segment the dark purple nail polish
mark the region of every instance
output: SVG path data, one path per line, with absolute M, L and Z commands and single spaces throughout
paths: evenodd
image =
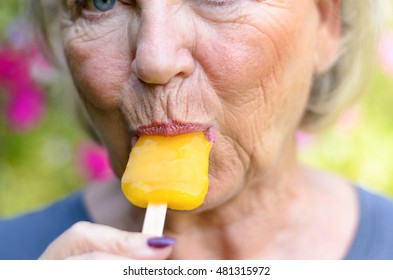
M 150 247 L 159 249 L 161 248 L 165 248 L 171 246 L 173 246 L 176 242 L 176 240 L 172 238 L 168 237 L 155 237 L 147 240 L 147 243 Z

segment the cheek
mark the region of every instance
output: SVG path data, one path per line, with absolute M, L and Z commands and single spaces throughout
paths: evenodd
M 121 39 L 117 33 L 113 33 L 102 38 L 85 42 L 81 39 L 65 40 L 64 46 L 65 56 L 76 87 L 83 101 L 91 103 L 95 107 L 102 110 L 111 110 L 118 107 L 120 95 L 131 74 L 130 63 L 130 55 L 125 44 L 121 44 Z
M 223 178 L 229 177 L 235 181 L 233 177 L 240 176 L 251 164 L 259 169 L 266 170 L 277 160 L 283 147 L 287 144 L 298 124 L 303 113 L 307 99 L 312 78 L 313 53 L 315 28 L 315 19 L 290 18 L 291 11 L 286 14 L 277 14 L 277 18 L 288 18 L 288 22 L 283 23 L 260 12 L 255 18 L 247 18 L 247 24 L 240 24 L 229 33 L 225 33 L 225 27 L 221 32 L 218 28 L 212 32 L 208 39 L 199 43 L 196 54 L 203 68 L 220 98 L 223 109 L 223 119 L 219 120 L 221 132 L 225 133 L 229 138 L 234 139 L 238 148 L 236 153 L 240 161 L 231 163 L 240 173 L 232 175 L 231 168 L 225 169 L 224 175 L 217 175 Z M 292 12 L 300 17 L 303 13 Z M 240 162 L 244 168 L 243 171 L 239 166 Z M 245 153 L 241 157 L 239 150 Z M 217 168 L 216 175 L 221 169 Z M 219 155 L 223 159 L 225 154 Z
M 288 50 L 284 49 L 286 38 L 282 33 L 275 33 L 273 38 L 267 33 L 262 33 L 248 24 L 234 29 L 227 33 L 224 29 L 222 33 L 218 31 L 211 33 L 207 40 L 200 40 L 196 55 L 201 63 L 206 75 L 215 91 L 220 98 L 223 109 L 223 119 L 218 121 L 222 124 L 221 130 L 241 142 L 241 145 L 251 152 L 253 144 L 260 135 L 269 125 L 270 120 L 275 113 L 275 108 L 279 107 L 277 103 L 282 102 L 283 93 L 279 88 L 282 84 L 275 81 L 281 78 L 284 61 L 281 61 Z M 260 30 L 270 30 L 269 25 Z
M 271 32 L 272 28 L 268 22 L 249 22 L 246 24 L 239 24 L 235 28 L 227 30 L 214 30 L 207 40 L 200 40 L 200 44 L 196 55 L 199 59 L 206 74 L 212 85 L 223 102 L 225 111 L 231 112 L 235 118 L 244 116 L 248 118 L 250 114 L 259 111 L 257 115 L 263 114 L 269 116 L 268 110 L 275 108 L 274 103 L 278 102 L 282 94 L 278 88 L 282 85 L 281 80 L 287 64 L 290 51 L 288 46 L 290 40 L 287 32 L 280 30 L 276 32 Z M 271 31 L 263 33 L 261 31 Z
M 244 23 L 238 23 L 231 29 L 226 26 L 212 30 L 206 40 L 200 40 L 196 54 L 212 84 L 227 110 L 237 115 L 236 117 L 248 117 L 253 113 L 265 123 L 260 125 L 266 129 L 270 121 L 273 126 L 278 126 L 277 119 L 288 119 L 286 112 L 293 115 L 289 118 L 295 122 L 307 98 L 312 74 L 312 53 L 315 43 L 311 34 L 315 34 L 315 19 L 311 16 L 306 20 L 301 18 L 304 12 L 292 12 L 288 11 L 268 14 L 262 10 L 244 19 Z M 277 18 L 287 18 L 287 22 L 278 21 Z M 293 13 L 298 18 L 290 18 Z
M 262 48 L 262 44 L 257 44 L 250 38 L 244 38 L 240 40 L 230 36 L 226 33 L 222 34 L 214 32 L 202 39 L 197 40 L 199 43 L 196 49 L 197 50 L 195 55 L 197 59 L 201 64 L 207 76 L 214 87 L 223 93 L 235 90 L 250 88 L 257 84 L 263 73 L 261 73 L 261 62 L 265 59 L 260 56 L 265 54 Z M 244 32 L 238 32 L 243 36 L 245 35 Z

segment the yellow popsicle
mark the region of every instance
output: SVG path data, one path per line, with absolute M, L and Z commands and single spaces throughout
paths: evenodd
M 195 132 L 174 136 L 141 136 L 130 152 L 129 160 L 125 171 L 122 178 L 122 191 L 130 202 L 136 206 L 146 208 L 148 204 L 166 204 L 168 208 L 176 210 L 191 210 L 201 205 L 207 192 L 208 186 L 208 164 L 210 151 L 212 147 L 212 143 L 206 140 L 203 132 Z

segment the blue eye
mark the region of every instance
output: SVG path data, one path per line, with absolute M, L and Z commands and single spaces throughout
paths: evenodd
M 101 11 L 107 11 L 113 8 L 116 2 L 116 0 L 93 0 L 93 1 L 95 8 L 96 8 Z

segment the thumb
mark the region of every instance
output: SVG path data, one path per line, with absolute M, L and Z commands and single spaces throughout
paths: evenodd
M 95 224 L 87 222 L 78 222 L 52 242 L 39 259 L 63 259 L 75 257 L 83 255 L 87 256 L 89 255 L 96 254 L 117 256 L 122 258 L 139 259 L 149 260 L 154 259 L 158 260 L 168 258 L 172 250 L 175 240 L 167 237 L 160 237 L 154 238 L 138 233 L 127 232 L 107 226 Z

